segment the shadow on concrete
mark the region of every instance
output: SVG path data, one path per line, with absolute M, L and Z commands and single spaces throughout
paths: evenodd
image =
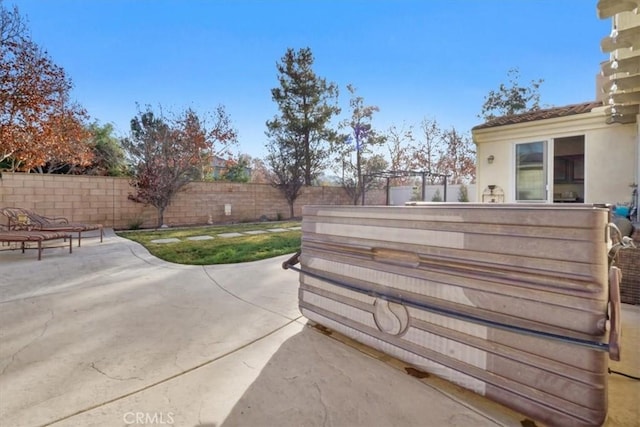
M 469 426 L 521 425 L 522 415 L 470 392 L 460 389 L 452 393 L 450 387 L 440 387 L 445 381 L 434 378 L 422 381 L 407 375 L 396 359 L 388 357 L 374 358 L 349 345 L 329 337 L 332 331 L 308 327 L 286 340 L 263 368 L 258 376 L 234 406 L 221 427 L 250 426 L 323 426 L 327 425 L 372 426 L 392 425 L 451 426 Z M 617 375 L 610 375 L 609 380 L 609 412 L 605 427 L 636 425 L 640 415 L 640 407 L 637 403 L 640 382 Z M 640 376 L 640 350 L 637 345 L 640 340 L 640 306 L 623 305 L 623 339 L 622 362 L 610 362 L 610 368 Z
M 222 426 L 323 426 L 328 425 L 347 426 L 417 425 L 426 426 L 493 426 L 498 425 L 479 413 L 431 388 L 403 372 L 329 337 L 310 327 L 305 327 L 302 331 L 286 340 L 263 368 L 258 376 L 234 406 Z

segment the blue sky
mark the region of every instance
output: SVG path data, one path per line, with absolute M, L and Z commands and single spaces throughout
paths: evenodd
M 128 122 L 137 113 L 136 103 L 178 111 L 190 106 L 200 112 L 213 111 L 217 105 L 224 105 L 239 133 L 240 151 L 259 158 L 265 156 L 265 122 L 278 113 L 269 91 L 277 85 L 276 64 L 288 48 L 310 47 L 315 57 L 315 73 L 340 86 L 342 107 L 348 106 L 347 84 L 353 84 L 367 104 L 380 107 L 373 124 L 382 132 L 392 125 L 417 124 L 425 117 L 437 120 L 441 126 L 469 134 L 472 127 L 482 122 L 477 116 L 487 93 L 506 81 L 509 68 L 519 67 L 521 85 L 540 78 L 545 80 L 540 89 L 542 105 L 561 106 L 595 99 L 595 77 L 607 56 L 600 51 L 599 41 L 610 32 L 610 21 L 596 18 L 596 0 L 272 0 L 266 1 L 226 0 L 4 0 L 5 7 L 16 5 L 29 22 L 32 38 L 67 72 L 74 84 L 72 96 L 100 123 L 112 122 L 119 137 L 128 134 Z

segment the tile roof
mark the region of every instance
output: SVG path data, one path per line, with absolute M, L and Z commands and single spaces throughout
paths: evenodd
M 476 126 L 472 128 L 472 130 L 489 128 L 501 126 L 528 122 L 561 117 L 590 112 L 594 108 L 603 106 L 602 101 L 592 101 L 583 103 L 545 109 L 536 110 L 523 113 L 498 117 Z

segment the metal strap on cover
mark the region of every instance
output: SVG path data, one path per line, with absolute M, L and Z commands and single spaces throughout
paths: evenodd
M 610 291 L 618 293 L 617 304 L 613 303 L 615 297 L 610 296 L 612 301 L 611 314 L 611 330 L 609 343 L 581 339 L 502 323 L 455 311 L 413 300 L 396 296 L 389 293 L 382 293 L 331 278 L 312 272 L 306 271 L 294 266 L 299 263 L 300 250 L 288 260 L 282 263 L 283 270 L 290 269 L 314 278 L 357 292 L 376 298 L 382 298 L 390 302 L 401 304 L 457 319 L 494 328 L 525 335 L 558 341 L 609 353 L 612 360 L 619 360 L 619 330 L 620 308 L 618 285 L 610 286 Z M 619 269 L 612 267 L 610 279 L 619 279 Z
M 615 223 L 608 223 L 607 226 L 613 233 L 617 235 L 617 243 L 613 245 L 609 251 L 608 255 L 609 261 L 609 265 L 615 265 L 617 255 L 620 250 L 626 248 L 634 248 L 636 247 L 633 241 L 630 237 L 621 235 L 622 233 Z
M 608 229 L 612 232 L 617 235 L 617 241 L 611 248 L 608 253 L 609 271 L 609 303 L 610 307 L 609 320 L 610 331 L 609 342 L 609 353 L 611 360 L 620 361 L 620 345 L 619 341 L 621 326 L 620 322 L 621 312 L 620 283 L 622 279 L 622 272 L 616 265 L 618 252 L 623 249 L 628 248 L 635 248 L 635 244 L 631 238 L 627 236 L 623 236 L 617 225 L 611 222 L 607 224 Z
M 611 265 L 609 272 L 609 293 L 610 315 L 609 354 L 611 360 L 620 361 L 620 342 L 621 318 L 621 308 L 620 287 L 620 283 L 622 275 L 621 270 L 617 267 Z

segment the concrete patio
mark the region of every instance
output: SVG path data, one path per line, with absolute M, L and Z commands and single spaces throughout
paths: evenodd
M 70 255 L 66 247 L 46 249 L 40 262 L 33 251 L 0 251 L 0 426 L 89 426 L 166 425 L 196 427 L 243 426 L 521 426 L 526 417 L 436 378 L 408 376 L 403 363 L 307 323 L 297 309 L 297 273 L 280 269 L 284 257 L 244 264 L 200 267 L 171 264 L 151 256 L 143 247 L 107 231 L 104 242 L 89 238 Z M 618 375 L 610 375 L 609 418 L 605 426 L 635 426 L 640 420 L 640 382 Z M 610 364 L 613 370 L 640 376 L 640 306 L 624 305 L 622 362 Z

